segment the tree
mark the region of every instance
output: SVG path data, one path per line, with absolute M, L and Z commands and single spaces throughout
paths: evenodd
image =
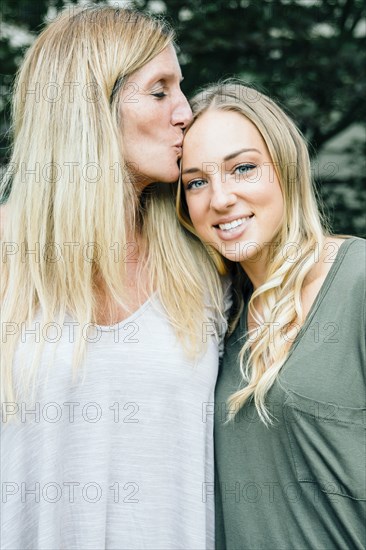
M 366 12 L 363 0 L 167 0 L 132 0 L 130 4 L 142 10 L 163 12 L 177 30 L 181 62 L 185 79 L 183 89 L 189 97 L 201 86 L 227 76 L 239 76 L 277 100 L 296 121 L 311 145 L 311 153 L 314 159 L 334 136 L 365 119 L 366 111 L 364 99 L 366 95 L 365 76 L 366 57 L 364 45 L 364 32 Z M 362 217 L 362 203 L 365 199 L 363 169 L 358 174 L 356 165 L 351 179 L 345 180 L 340 171 L 329 178 L 320 173 L 316 179 L 318 189 L 328 206 L 337 231 L 364 234 L 365 227 Z M 50 2 L 40 0 L 35 4 L 30 0 L 22 0 L 15 4 L 12 0 L 2 0 L 4 19 L 22 25 L 34 33 L 39 29 Z M 0 60 L 9 59 L 9 64 L 3 72 L 2 84 L 6 95 L 15 69 L 14 59 L 19 58 L 19 51 L 9 50 L 9 44 L 3 41 L 0 45 Z M 9 111 L 6 105 L 2 111 L 2 128 L 7 127 Z M 360 139 L 349 146 L 354 156 L 360 149 Z M 55 0 L 53 4 L 58 8 L 63 4 L 62 0 Z
M 190 0 L 171 0 L 161 3 L 161 8 L 177 30 L 184 76 L 184 90 L 189 95 L 208 82 L 214 82 L 226 76 L 237 75 L 277 100 L 295 120 L 310 143 L 310 153 L 314 160 L 321 154 L 329 141 L 343 131 L 365 120 L 366 108 L 364 98 L 366 94 L 365 78 L 366 56 L 364 45 L 366 7 L 363 0 L 218 0 L 211 1 Z M 348 144 L 348 150 L 353 166 L 353 174 L 345 180 L 341 166 L 328 177 L 325 170 L 315 170 L 317 188 L 335 231 L 342 233 L 366 234 L 365 217 L 365 165 L 359 160 L 364 158 L 365 140 L 360 139 Z M 140 9 L 147 10 L 157 3 L 138 0 L 134 4 Z

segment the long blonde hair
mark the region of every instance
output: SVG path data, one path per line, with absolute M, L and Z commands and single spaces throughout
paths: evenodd
M 284 201 L 284 216 L 282 225 L 274 239 L 267 272 L 266 282 L 252 293 L 248 307 L 259 328 L 248 331 L 248 336 L 239 354 L 240 368 L 245 387 L 234 393 L 229 400 L 231 418 L 248 400 L 253 399 L 260 418 L 266 423 L 271 422 L 271 417 L 265 404 L 266 395 L 278 376 L 287 356 L 288 332 L 297 320 L 302 320 L 301 290 L 306 276 L 317 261 L 318 253 L 323 247 L 325 235 L 311 179 L 310 159 L 304 138 L 293 122 L 273 100 L 238 80 L 231 79 L 221 83 L 207 87 L 194 97 L 191 103 L 194 115 L 191 125 L 207 110 L 221 110 L 237 112 L 252 122 L 260 132 L 266 144 L 281 187 Z M 195 234 L 183 194 L 179 191 L 177 203 L 179 217 L 184 226 Z M 220 272 L 230 269 L 230 262 L 223 260 L 217 251 L 210 250 Z M 300 258 L 294 259 L 292 255 L 284 254 L 287 245 L 289 251 L 293 245 L 296 252 L 301 251 Z M 233 280 L 235 288 L 248 282 L 242 273 L 239 280 Z M 259 304 L 262 312 L 257 311 Z
M 220 308 L 222 296 L 219 278 L 209 261 L 198 265 L 202 258 L 201 249 L 175 219 L 174 190 L 167 185 L 155 185 L 142 210 L 131 175 L 124 162 L 120 118 L 120 90 L 127 78 L 174 41 L 174 33 L 164 21 L 133 10 L 94 6 L 63 11 L 40 35 L 27 53 L 17 77 L 13 101 L 13 154 L 6 174 L 1 184 L 0 195 L 12 187 L 8 201 L 10 215 L 3 232 L 3 255 L 1 279 L 2 325 L 2 400 L 15 400 L 12 366 L 21 325 L 32 321 L 39 310 L 42 314 L 42 327 L 55 320 L 62 325 L 68 313 L 82 328 L 95 320 L 97 312 L 97 279 L 102 281 L 107 294 L 127 310 L 126 266 L 124 259 L 130 252 L 128 238 L 138 228 L 147 240 L 149 254 L 144 266 L 151 276 L 151 287 L 156 291 L 185 349 L 195 356 L 202 348 L 202 323 L 208 319 L 202 306 L 205 277 Z M 81 328 L 77 332 L 73 361 L 74 368 L 80 365 L 86 350 Z M 39 365 L 44 343 L 42 339 L 36 349 L 25 385 L 29 385 Z

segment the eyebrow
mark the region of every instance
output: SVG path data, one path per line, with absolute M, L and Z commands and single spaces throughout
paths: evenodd
M 254 151 L 260 154 L 261 154 L 259 150 L 255 148 L 245 148 L 230 154 L 224 157 L 223 160 L 226 161 L 230 160 L 234 158 L 240 154 L 246 152 Z
M 244 148 L 240 150 L 225 156 L 223 159 L 224 162 L 228 161 L 236 157 L 241 154 L 241 153 L 254 151 L 260 154 L 261 154 L 259 150 L 255 148 Z M 187 174 L 199 172 L 202 171 L 198 168 L 190 168 L 182 171 L 182 175 Z
M 156 75 L 149 80 L 148 85 L 150 86 L 155 83 L 161 81 L 169 81 L 175 80 L 176 76 L 178 76 L 174 73 L 170 73 L 166 72 L 164 73 L 160 73 Z M 179 82 L 181 83 L 184 79 L 183 75 L 179 74 Z

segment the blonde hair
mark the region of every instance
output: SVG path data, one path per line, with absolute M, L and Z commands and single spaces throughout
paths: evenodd
M 202 323 L 208 319 L 203 307 L 203 281 L 207 276 L 212 293 L 217 297 L 217 308 L 221 306 L 219 278 L 207 261 L 202 270 L 198 264 L 202 259 L 199 248 L 176 220 L 173 193 L 169 186 L 155 185 L 142 208 L 132 178 L 124 162 L 120 120 L 120 90 L 129 76 L 173 43 L 174 33 L 164 21 L 133 10 L 94 6 L 63 11 L 40 35 L 27 53 L 17 77 L 13 102 L 14 141 L 12 158 L 0 189 L 2 194 L 11 186 L 8 202 L 10 214 L 4 229 L 1 287 L 3 343 L 2 350 L 2 400 L 15 400 L 12 368 L 20 326 L 33 320 L 36 313 L 41 309 L 43 326 L 56 320 L 62 324 L 69 313 L 81 328 L 94 321 L 97 312 L 98 280 L 102 281 L 108 296 L 127 310 L 126 268 L 123 256 L 128 254 L 128 238 L 137 228 L 147 239 L 149 253 L 145 267 L 151 275 L 151 289 L 155 289 L 185 349 L 195 356 L 202 347 Z M 75 342 L 73 368 L 79 367 L 85 352 L 85 342 L 80 328 Z M 44 340 L 37 345 L 25 385 L 29 386 L 39 366 Z M 120 253 L 116 261 L 116 244 Z
M 239 354 L 240 368 L 245 387 L 237 391 L 229 398 L 230 418 L 249 400 L 253 399 L 260 418 L 266 423 L 271 422 L 271 417 L 265 403 L 266 394 L 275 382 L 288 356 L 286 335 L 297 319 L 302 320 L 301 290 L 306 276 L 316 262 L 318 249 L 322 250 L 325 236 L 311 180 L 310 160 L 304 138 L 293 122 L 273 100 L 238 80 L 231 79 L 218 84 L 206 87 L 191 101 L 194 117 L 190 127 L 207 110 L 220 110 L 237 112 L 252 122 L 264 139 L 280 184 L 284 201 L 284 216 L 282 225 L 274 239 L 265 283 L 252 292 L 248 307 L 259 328 L 248 331 L 248 337 Z M 177 204 L 180 221 L 195 234 L 184 198 L 179 190 Z M 301 258 L 296 260 L 283 254 L 284 246 L 294 244 L 297 251 L 301 250 Z M 217 251 L 210 251 L 216 258 L 216 264 L 221 271 L 228 269 L 230 262 L 223 260 Z M 242 274 L 239 281 L 233 280 L 235 287 L 249 282 Z M 260 304 L 262 314 L 257 310 Z M 270 327 L 276 327 L 273 332 Z

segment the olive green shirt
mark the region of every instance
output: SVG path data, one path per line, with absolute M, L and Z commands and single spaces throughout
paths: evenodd
M 241 386 L 238 355 L 244 341 L 246 330 L 246 309 L 235 331 L 228 340 L 217 383 L 215 408 L 216 424 L 216 548 L 232 550 L 247 549 L 279 550 L 322 549 L 362 549 L 366 547 L 366 441 L 365 436 L 366 402 L 365 285 L 366 240 L 353 237 L 343 242 L 304 324 L 295 339 L 279 376 L 266 397 L 268 409 L 276 419 L 271 427 L 266 427 L 260 420 L 252 401 L 244 406 L 232 422 L 225 424 L 228 397 Z

